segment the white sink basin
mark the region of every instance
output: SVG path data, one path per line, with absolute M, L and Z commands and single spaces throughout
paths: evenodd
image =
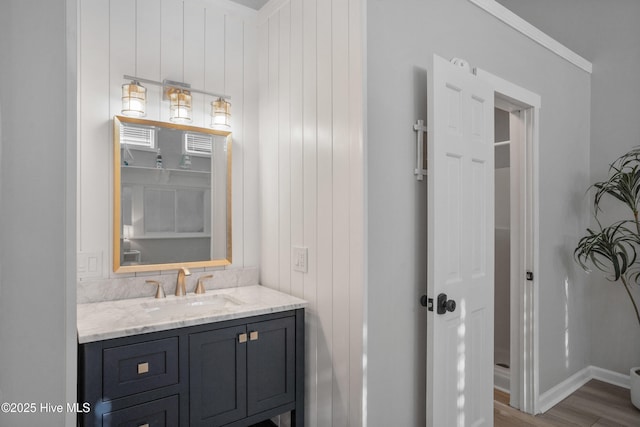
M 170 316 L 183 315 L 187 317 L 218 313 L 223 312 L 231 308 L 244 304 L 243 302 L 233 297 L 223 294 L 215 294 L 211 295 L 202 295 L 182 297 L 169 297 L 141 304 L 143 308 L 149 315 L 156 316 Z

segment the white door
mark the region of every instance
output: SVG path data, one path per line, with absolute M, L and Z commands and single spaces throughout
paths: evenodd
M 493 416 L 494 222 L 494 91 L 490 85 L 471 74 L 468 70 L 434 55 L 430 113 L 431 138 L 428 144 L 428 278 L 427 294 L 433 301 L 433 310 L 427 313 L 427 425 L 432 427 L 493 426 Z

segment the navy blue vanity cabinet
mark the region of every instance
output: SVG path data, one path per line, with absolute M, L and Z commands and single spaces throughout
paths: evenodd
M 78 370 L 78 398 L 81 405 L 86 402 L 90 404 L 90 412 L 77 415 L 80 426 L 127 427 L 177 427 L 184 424 L 180 421 L 181 410 L 180 405 L 187 395 L 186 386 L 182 380 L 186 375 L 187 364 L 181 362 L 181 338 L 179 330 L 173 330 L 94 342 L 79 345 Z
M 236 425 L 248 425 L 246 420 L 258 422 L 284 412 L 296 411 L 296 316 L 288 316 L 226 328 L 191 334 L 189 338 L 190 350 L 190 423 L 191 427 L 222 426 L 240 420 L 244 420 Z
M 83 344 L 79 346 L 79 403 L 87 402 L 92 406 L 89 413 L 79 415 L 79 424 L 83 426 L 120 427 L 193 427 L 206 426 L 247 427 L 286 412 L 291 412 L 292 426 L 304 426 L 304 309 L 289 311 L 207 324 Z

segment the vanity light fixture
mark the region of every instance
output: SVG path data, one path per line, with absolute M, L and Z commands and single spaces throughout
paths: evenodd
M 123 115 L 133 117 L 144 117 L 146 114 L 146 88 L 140 84 L 138 80 L 132 79 L 131 82 L 122 85 L 122 109 L 121 111 Z
M 168 93 L 170 104 L 170 116 L 169 120 L 174 123 L 179 123 L 183 124 L 192 122 L 192 97 L 189 90 L 174 88 L 169 88 Z
M 211 102 L 211 127 L 218 130 L 230 130 L 230 116 L 231 118 L 230 110 L 231 104 L 221 97 L 216 100 Z
M 192 120 L 192 93 L 199 93 L 217 98 L 211 104 L 211 127 L 220 130 L 230 130 L 230 96 L 205 91 L 193 88 L 187 83 L 174 81 L 170 80 L 156 81 L 128 75 L 122 77 L 132 83 L 123 85 L 122 110 L 122 114 L 130 116 L 141 117 L 145 115 L 146 95 L 146 89 L 140 83 L 144 83 L 163 87 L 162 88 L 164 100 L 169 100 L 170 104 L 170 121 L 176 123 L 190 123 Z M 134 93 L 136 97 L 128 96 L 125 101 L 125 87 L 127 87 L 127 94 Z M 134 106 L 138 112 L 141 108 L 142 113 L 128 113 Z M 136 86 L 130 90 L 129 87 Z

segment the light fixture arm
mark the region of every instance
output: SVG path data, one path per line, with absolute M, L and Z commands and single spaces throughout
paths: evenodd
M 198 93 L 228 100 L 230 100 L 231 96 L 223 94 L 219 94 L 211 92 L 204 91 L 199 89 L 191 88 L 191 85 L 187 83 L 174 81 L 165 79 L 161 82 L 129 75 L 124 75 L 123 77 L 124 79 L 154 85 L 163 87 L 163 96 L 167 97 L 166 96 L 168 89 L 174 88 L 179 89 L 187 90 L 193 93 Z

